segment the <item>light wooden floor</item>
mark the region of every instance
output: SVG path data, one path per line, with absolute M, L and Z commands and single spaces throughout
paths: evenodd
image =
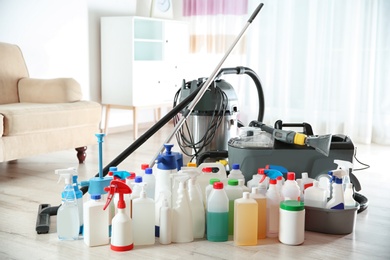
M 0 259 L 271 259 L 275 258 L 284 259 L 390 259 L 390 174 L 387 162 L 390 158 L 390 146 L 364 145 L 354 144 L 358 147 L 357 158 L 363 162 L 370 164 L 372 168 L 354 173 L 362 184 L 362 192 L 369 200 L 369 208 L 357 216 L 355 231 L 348 235 L 329 235 L 306 231 L 304 244 L 299 246 L 290 246 L 279 243 L 277 239 L 271 239 L 259 240 L 259 245 L 247 247 L 238 247 L 234 245 L 232 240 L 221 243 L 215 243 L 204 240 L 198 240 L 191 243 L 180 244 L 160 245 L 157 241 L 154 246 L 135 247 L 132 251 L 120 253 L 111 251 L 108 245 L 99 247 L 89 248 L 81 241 L 58 241 L 56 231 L 56 217 L 51 217 L 51 226 L 49 234 L 37 235 L 35 228 L 38 205 L 42 203 L 59 204 L 63 184 L 57 184 L 57 177 L 54 173 L 55 169 L 71 167 L 78 167 L 80 180 L 86 180 L 94 176 L 98 171 L 98 149 L 97 145 L 89 147 L 86 163 L 79 166 L 76 161 L 75 151 L 71 150 L 23 159 L 12 162 L 0 163 Z M 149 162 L 167 137 L 172 131 L 172 126 L 168 124 L 120 165 L 121 170 L 138 171 L 140 164 Z M 133 142 L 131 131 L 123 133 L 110 134 L 104 139 L 103 148 L 104 166 L 113 159 Z M 356 162 L 354 167 L 361 167 Z

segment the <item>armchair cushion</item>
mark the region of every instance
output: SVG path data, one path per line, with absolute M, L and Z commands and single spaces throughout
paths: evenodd
M 74 102 L 82 100 L 82 95 L 81 88 L 79 84 L 75 79 L 71 78 L 42 79 L 21 78 L 18 83 L 19 101 L 23 103 L 59 103 Z

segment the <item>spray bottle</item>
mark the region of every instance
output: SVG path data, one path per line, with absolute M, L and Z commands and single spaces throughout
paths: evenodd
M 78 208 L 75 191 L 72 185 L 72 177 L 73 169 L 61 169 L 54 172 L 59 175 L 59 183 L 63 178 L 65 182 L 65 187 L 62 193 L 62 204 L 59 208 L 57 212 L 57 232 L 59 240 L 77 240 L 79 235 L 80 225 L 79 215 Z
M 188 195 L 186 184 L 188 177 L 185 177 L 180 180 L 176 205 L 173 209 L 172 214 L 172 219 L 173 223 L 172 230 L 172 242 L 181 243 L 191 242 L 194 240 L 193 231 L 193 223 L 191 210 Z
M 334 182 L 332 185 L 332 196 L 331 198 L 326 205 L 326 208 L 331 209 L 344 209 L 345 207 L 344 202 L 345 204 L 344 196 L 343 179 L 344 177 L 349 175 L 349 168 L 353 167 L 352 163 L 346 161 L 338 160 L 333 161 L 338 165 L 337 169 L 331 171 L 334 178 Z
M 133 249 L 133 237 L 132 222 L 131 218 L 125 213 L 126 205 L 124 198 L 124 194 L 131 194 L 131 190 L 129 186 L 125 183 L 118 180 L 112 180 L 109 187 L 104 188 L 108 193 L 107 201 L 103 209 L 105 210 L 109 205 L 114 196 L 115 192 L 119 194 L 119 199 L 117 207 L 118 211 L 112 220 L 111 248 L 112 250 L 117 251 L 128 251 Z
M 141 189 L 140 196 L 132 201 L 133 208 L 132 209 L 133 232 L 134 236 L 134 245 L 153 245 L 155 242 L 155 205 L 154 200 L 148 197 L 146 192 L 147 188 L 147 183 L 140 184 Z
M 80 227 L 79 234 L 82 235 L 83 233 L 83 193 L 79 188 L 78 178 L 77 171 L 75 168 L 69 168 L 69 170 L 73 171 L 72 176 L 73 187 L 75 192 L 78 208 L 79 215 Z

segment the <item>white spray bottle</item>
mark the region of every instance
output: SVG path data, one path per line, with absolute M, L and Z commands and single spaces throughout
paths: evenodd
M 105 210 L 109 205 L 114 196 L 115 192 L 119 194 L 119 198 L 117 206 L 118 210 L 112 221 L 111 245 L 111 249 L 115 251 L 128 251 L 133 249 L 133 238 L 132 221 L 126 212 L 126 204 L 124 198 L 124 194 L 131 194 L 131 188 L 123 182 L 118 180 L 112 180 L 109 187 L 104 188 L 108 193 L 107 201 L 103 209 Z
M 344 209 L 344 196 L 342 182 L 342 177 L 345 176 L 343 170 L 339 169 L 331 171 L 333 172 L 333 176 L 335 177 L 334 182 L 332 185 L 332 192 L 331 199 L 327 202 L 326 207 L 326 208 L 331 209 Z
M 79 235 L 80 225 L 79 215 L 78 208 L 75 191 L 72 185 L 72 177 L 73 169 L 61 169 L 54 172 L 59 175 L 59 183 L 63 178 L 65 182 L 65 187 L 62 193 L 62 204 L 59 208 L 57 212 L 57 232 L 59 240 L 77 240 Z

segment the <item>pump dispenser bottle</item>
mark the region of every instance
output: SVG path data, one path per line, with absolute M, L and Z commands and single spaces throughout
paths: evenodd
M 125 183 L 118 180 L 112 180 L 110 186 L 105 188 L 108 193 L 107 201 L 103 209 L 105 210 L 109 205 L 115 193 L 119 193 L 119 198 L 117 206 L 118 210 L 112 221 L 111 249 L 115 251 L 128 251 L 133 249 L 133 238 L 132 221 L 125 211 L 126 205 L 124 198 L 124 194 L 130 194 L 131 190 L 129 186 Z
M 72 169 L 64 169 L 62 170 L 57 170 L 54 172 L 60 176 L 59 180 L 64 179 L 65 183 L 65 187 L 62 193 L 62 204 L 59 208 L 57 212 L 57 232 L 59 240 L 77 240 L 79 235 L 80 228 L 80 224 L 78 208 L 76 197 L 74 189 L 72 185 Z

